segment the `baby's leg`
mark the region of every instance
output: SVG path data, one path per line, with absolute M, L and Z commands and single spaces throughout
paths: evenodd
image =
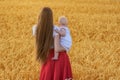
M 55 39 L 56 45 L 55 49 L 56 47 L 55 52 L 57 52 L 58 53 L 62 51 L 65 51 L 65 49 L 60 43 L 60 35 L 58 34 Z
M 58 52 L 54 52 L 54 58 L 53 56 L 52 60 L 58 60 L 59 53 Z
M 58 33 L 56 36 L 55 34 L 54 41 L 54 58 L 53 56 L 52 60 L 57 60 L 59 55 L 58 49 L 59 49 L 60 36 Z
M 59 55 L 59 52 L 64 51 L 65 51 L 65 48 L 61 46 L 60 41 L 60 36 L 61 35 L 57 34 L 54 39 L 54 49 L 55 49 L 54 53 L 54 57 L 51 59 L 56 60 L 57 60 Z

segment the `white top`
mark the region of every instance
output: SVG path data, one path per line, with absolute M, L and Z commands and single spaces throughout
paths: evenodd
M 69 28 L 64 26 L 65 27 L 60 27 L 61 30 L 62 28 L 65 29 L 66 33 L 65 32 L 65 36 L 62 37 L 62 35 L 60 39 L 60 43 L 66 50 L 67 51 L 71 48 L 72 42 L 72 38 L 71 37 Z

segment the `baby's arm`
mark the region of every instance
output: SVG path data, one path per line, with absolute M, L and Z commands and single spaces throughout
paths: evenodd
M 65 36 L 66 34 L 66 30 L 63 28 L 59 29 L 61 30 L 55 30 L 56 32 L 60 34 L 60 36 Z

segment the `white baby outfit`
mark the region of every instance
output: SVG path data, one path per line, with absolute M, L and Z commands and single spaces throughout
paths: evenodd
M 65 51 L 69 51 L 70 47 L 71 49 L 72 42 L 72 38 L 71 37 L 69 28 L 64 26 L 65 27 L 60 27 L 60 29 L 65 29 L 66 33 L 65 32 L 65 36 L 61 36 L 60 39 L 60 43 L 62 46 L 63 47 L 67 50 Z

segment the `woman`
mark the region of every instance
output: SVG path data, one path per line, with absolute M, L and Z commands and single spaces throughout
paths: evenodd
M 57 27 L 56 28 L 53 24 L 53 15 L 52 10 L 48 7 L 44 7 L 41 12 L 39 16 L 38 21 L 36 33 L 36 51 L 37 55 L 36 59 L 42 63 L 42 66 L 40 74 L 40 79 L 38 80 L 70 80 L 72 79 L 72 75 L 71 68 L 68 56 L 66 52 L 64 51 L 59 53 L 59 59 L 56 61 L 52 60 L 52 58 L 54 55 L 54 45 L 56 49 L 57 47 L 58 42 L 55 41 L 59 40 L 59 36 L 57 35 L 56 34 L 54 31 Z

